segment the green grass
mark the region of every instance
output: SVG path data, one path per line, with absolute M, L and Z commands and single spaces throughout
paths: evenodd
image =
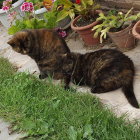
M 140 128 L 134 126 L 134 124 L 126 123 L 123 117 L 118 118 L 110 111 L 102 106 L 98 99 L 90 95 L 86 94 L 74 93 L 71 91 L 66 91 L 58 86 L 54 86 L 53 84 L 44 82 L 39 80 L 33 76 L 25 73 L 15 73 L 14 69 L 8 61 L 0 57 L 0 116 L 5 119 L 11 122 L 13 130 L 17 130 L 21 132 L 26 132 L 27 136 L 29 136 L 24 139 L 37 140 L 140 140 Z

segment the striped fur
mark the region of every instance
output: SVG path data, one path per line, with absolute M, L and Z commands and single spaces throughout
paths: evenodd
M 62 66 L 63 72 L 67 73 L 67 75 L 71 75 L 71 80 L 77 84 L 82 85 L 87 85 L 91 87 L 91 92 L 94 93 L 102 93 L 112 91 L 121 88 L 126 97 L 131 105 L 137 108 L 139 108 L 139 106 L 133 91 L 133 81 L 135 73 L 135 71 L 133 63 L 128 57 L 119 51 L 110 49 L 103 49 L 105 50 L 101 50 L 89 53 L 83 54 L 74 53 L 70 53 L 64 58 Z M 69 64 L 73 64 L 68 68 L 67 68 Z M 69 83 L 65 83 L 67 84 L 67 88 Z
M 16 51 L 20 53 L 28 55 L 35 60 L 39 68 L 41 73 L 40 77 L 41 79 L 45 78 L 49 74 L 55 78 L 53 79 L 64 79 L 65 88 L 69 88 L 70 80 L 77 84 L 82 85 L 87 85 L 91 87 L 91 92 L 95 93 L 99 93 L 108 92 L 116 89 L 121 88 L 124 94 L 128 100 L 131 105 L 139 109 L 139 106 L 133 91 L 133 81 L 135 73 L 135 69 L 132 61 L 125 55 L 119 51 L 110 49 L 101 50 L 85 54 L 71 53 L 64 40 L 58 36 L 55 32 L 49 30 L 43 29 L 36 30 L 27 30 L 19 32 L 13 36 L 13 38 L 8 42 L 12 47 Z
M 15 51 L 19 53 L 24 54 L 29 56 L 35 60 L 41 72 L 40 77 L 42 79 L 46 77 L 48 72 L 51 74 L 52 72 L 57 70 L 57 57 L 58 55 L 70 52 L 69 48 L 67 46 L 64 39 L 60 37 L 57 33 L 51 30 L 43 29 L 30 29 L 32 30 L 27 30 L 21 31 L 15 34 L 9 42 L 8 40 L 8 44 L 10 44 Z M 56 78 L 58 79 L 57 77 L 61 77 L 60 76 L 56 76 Z

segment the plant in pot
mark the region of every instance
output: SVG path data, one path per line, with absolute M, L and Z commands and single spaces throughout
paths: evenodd
M 97 10 L 98 9 L 101 7 L 97 4 L 96 4 L 94 0 L 76 0 L 76 3 L 73 3 L 68 0 L 60 0 L 60 1 L 62 5 L 63 6 L 61 11 L 59 13 L 58 11 L 57 21 L 59 21 L 68 16 L 69 16 L 73 19 L 74 19 L 71 23 L 71 28 L 79 33 L 81 37 L 87 46 L 88 45 L 95 45 L 99 43 L 99 37 L 95 38 L 93 38 L 93 33 L 95 32 L 91 30 L 95 25 L 99 24 L 99 21 L 96 21 L 96 19 L 101 11 Z M 75 15 L 79 15 L 76 17 L 75 19 Z
M 3 26 L 8 27 L 10 26 L 10 22 L 9 15 L 16 13 L 18 13 L 19 16 L 16 17 L 19 18 L 22 16 L 24 16 L 24 13 L 20 11 L 20 7 L 24 1 L 25 0 L 5 0 L 1 2 L 0 13 L 0 20 L 3 25 Z
M 16 22 L 15 19 L 16 17 L 13 15 L 11 15 L 15 17 L 13 18 L 15 22 L 13 23 L 8 30 L 8 32 L 11 36 L 12 35 L 19 31 L 26 29 L 38 29 L 43 28 L 52 29 L 56 29 L 54 28 L 55 23 L 54 25 L 55 22 L 53 18 L 50 19 L 49 22 L 45 22 L 47 21 L 43 19 L 41 19 L 37 17 L 36 16 L 34 12 L 34 7 L 33 3 L 29 2 L 24 2 L 21 6 L 21 11 L 25 13 L 25 15 L 22 19 L 18 20 L 20 19 L 16 19 Z M 58 29 L 56 30 L 60 36 L 65 37 L 66 35 L 65 31 Z
M 138 21 L 137 22 L 134 26 L 132 30 L 132 33 L 135 38 L 140 39 L 140 20 Z
M 94 37 L 98 36 L 99 32 L 101 34 L 100 37 L 100 41 L 102 44 L 103 40 L 107 37 L 107 33 L 112 40 L 117 46 L 120 50 L 124 51 L 129 50 L 135 47 L 135 39 L 132 34 L 132 28 L 134 24 L 135 21 L 139 18 L 140 18 L 140 13 L 136 14 L 137 15 L 132 15 L 130 14 L 133 8 L 131 8 L 126 14 L 122 13 L 115 10 L 110 10 L 107 14 L 101 13 L 99 14 L 99 18 L 96 19 L 102 23 L 96 26 L 91 29 L 95 31 Z
M 58 18 L 57 21 L 61 20 L 62 19 L 67 16 L 69 16 L 73 19 L 74 19 L 71 23 L 71 28 L 77 32 L 78 32 L 81 37 L 82 38 L 86 45 L 95 45 L 99 43 L 99 38 L 93 38 L 93 34 L 94 32 L 90 30 L 96 25 L 100 23 L 95 19 L 99 16 L 98 15 L 99 11 L 96 10 L 99 9 L 100 6 L 93 1 L 95 0 L 76 0 L 76 3 L 73 3 L 67 0 L 65 0 L 65 4 L 63 0 L 59 0 L 62 2 L 63 6 L 63 10 L 60 11 L 57 18 Z M 77 16 L 75 19 L 75 15 Z

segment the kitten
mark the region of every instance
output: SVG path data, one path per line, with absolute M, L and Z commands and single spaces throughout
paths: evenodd
M 44 29 L 36 29 L 32 30 L 27 30 L 16 33 L 13 38 L 7 43 L 11 45 L 14 50 L 22 54 L 28 55 L 35 60 L 40 70 L 41 74 L 39 77 L 42 79 L 46 77 L 49 74 L 55 78 L 53 79 L 64 79 L 65 86 L 66 90 L 69 86 L 70 80 L 77 84 L 82 85 L 87 85 L 91 87 L 91 92 L 95 93 L 99 93 L 108 92 L 116 89 L 121 88 L 129 102 L 133 107 L 139 108 L 139 106 L 133 91 L 133 82 L 135 71 L 133 63 L 127 56 L 120 52 L 116 50 L 109 49 L 96 51 L 91 53 L 81 54 L 75 53 L 71 53 L 65 42 L 56 32 Z
M 68 76 L 64 76 L 66 82 L 65 83 L 65 87 L 69 89 L 69 82 L 72 81 L 77 84 L 82 85 L 86 85 L 91 87 L 91 92 L 94 93 L 102 93 L 112 91 L 121 88 L 126 97 L 131 105 L 137 108 L 139 108 L 139 106 L 133 91 L 133 82 L 135 71 L 133 62 L 125 55 L 119 51 L 110 49 L 103 49 L 105 50 L 101 50 L 89 53 L 84 54 L 72 53 L 68 53 L 64 55 L 62 55 L 60 60 L 62 64 L 61 65 L 62 73 Z
M 10 41 L 6 42 L 13 47 L 12 48 L 12 49 L 19 53 L 28 55 L 29 56 L 36 61 L 37 64 L 40 70 L 40 74 L 39 78 L 42 79 L 48 76 L 47 72 L 53 73 L 52 72 L 58 69 L 56 64 L 57 58 L 58 55 L 70 52 L 69 48 L 68 48 L 66 43 L 64 39 L 59 36 L 55 31 L 44 29 L 30 29 L 28 30 L 21 31 L 15 34 Z M 61 77 L 59 75 L 55 78 L 58 79 L 57 77 Z

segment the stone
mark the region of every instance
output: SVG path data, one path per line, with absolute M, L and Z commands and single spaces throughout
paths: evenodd
M 112 8 L 118 8 L 129 9 L 133 7 L 134 7 L 134 10 L 140 10 L 140 1 L 138 0 L 103 0 L 102 2 L 106 5 Z

